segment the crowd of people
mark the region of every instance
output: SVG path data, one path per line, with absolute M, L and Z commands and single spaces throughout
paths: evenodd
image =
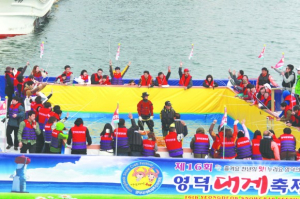
M 64 125 L 69 115 L 62 119 L 62 111 L 59 105 L 52 106 L 48 100 L 52 97 L 52 92 L 46 96 L 42 91 L 48 82 L 42 82 L 49 74 L 38 66 L 34 66 L 29 76 L 25 78 L 24 74 L 29 66 L 28 62 L 25 67 L 21 67 L 16 70 L 10 67 L 6 67 L 5 76 L 6 81 L 5 93 L 8 97 L 8 121 L 6 130 L 8 149 L 12 147 L 22 153 L 61 153 L 62 140 L 66 139 L 68 144 L 72 144 L 72 154 L 87 154 L 87 145 L 91 145 L 92 141 L 88 129 L 81 118 L 77 118 L 73 127 L 69 129 L 68 135 L 63 134 L 63 130 L 67 130 Z M 259 130 L 255 131 L 254 138 L 250 141 L 249 134 L 243 121 L 243 130 L 238 131 L 235 121 L 233 134 L 231 128 L 218 127 L 218 135 L 212 132 L 216 120 L 211 125 L 208 136 L 202 127 L 198 128 L 191 142 L 190 146 L 193 151 L 195 158 L 204 158 L 208 157 L 230 159 L 299 159 L 295 151 L 295 139 L 291 134 L 290 128 L 284 129 L 284 134 L 277 138 L 271 130 L 266 130 L 262 136 Z M 110 153 L 114 151 L 117 155 L 150 156 L 158 156 L 156 140 L 153 128 L 153 103 L 148 99 L 149 93 L 143 92 L 141 101 L 137 105 L 138 118 L 137 125 L 131 113 L 129 117 L 131 121 L 131 127 L 126 129 L 124 119 L 120 119 L 117 129 L 113 130 L 112 126 L 107 123 L 101 133 L 100 150 Z M 271 86 L 278 87 L 266 68 L 262 68 L 262 72 L 257 79 L 255 86 L 250 83 L 247 75 L 241 70 L 237 73 L 229 69 L 229 79 L 239 98 L 251 102 L 251 105 L 258 105 L 263 109 L 271 110 Z M 275 68 L 271 67 L 283 76 L 282 88 L 284 100 L 281 104 L 282 113 L 278 116 L 278 120 L 285 122 L 289 126 L 300 126 L 300 109 L 299 105 L 300 84 L 298 80 L 300 76 L 300 68 L 297 68 L 298 77 L 293 71 L 294 65 L 287 65 L 286 72 L 281 72 Z M 170 157 L 183 157 L 182 140 L 189 133 L 186 123 L 180 119 L 180 114 L 173 109 L 170 101 L 166 101 L 163 109 L 160 114 L 163 135 Z M 72 85 L 74 80 L 80 84 L 109 85 L 123 85 L 123 78 L 130 67 L 130 61 L 123 70 L 119 67 L 113 68 L 111 60 L 109 66 L 109 75 L 103 75 L 102 69 L 89 76 L 86 70 L 82 70 L 79 78 L 74 78 L 70 65 L 64 66 L 64 72 L 54 80 L 56 84 Z M 137 86 L 157 87 L 167 87 L 171 72 L 171 67 L 168 67 L 167 75 L 160 71 L 154 80 L 149 71 L 144 71 Z M 182 63 L 180 63 L 178 72 L 180 80 L 178 85 L 189 90 L 193 85 L 189 69 L 185 68 L 182 73 Z M 207 76 L 203 83 L 203 87 L 208 88 L 218 87 L 211 74 Z M 214 141 L 210 149 L 209 135 Z M 128 85 L 133 87 L 136 83 L 131 80 Z M 296 82 L 295 95 L 291 92 Z M 150 131 L 145 133 L 145 123 Z M 14 141 L 11 135 L 14 131 Z M 146 138 L 141 135 L 146 134 Z

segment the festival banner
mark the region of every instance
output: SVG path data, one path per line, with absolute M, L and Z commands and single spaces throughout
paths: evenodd
M 128 157 L 104 156 L 48 155 L 34 155 L 30 154 L 23 156 L 19 154 L 0 154 L 0 198 L 78 198 L 139 198 L 146 195 L 151 198 L 155 198 L 208 199 L 292 199 L 299 198 L 300 188 L 300 163 L 295 161 L 262 161 L 240 160 L 200 159 Z M 11 191 L 18 193 L 14 195 Z
M 0 119 L 6 118 L 7 112 L 7 101 L 6 97 L 4 101 L 1 101 L 0 102 Z M 1 97 L 0 99 L 1 100 Z

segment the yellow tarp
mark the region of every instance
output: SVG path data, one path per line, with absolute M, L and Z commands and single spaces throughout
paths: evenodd
M 250 105 L 244 101 L 234 97 L 235 93 L 227 88 L 222 88 L 208 89 L 201 87 L 196 87 L 186 90 L 178 87 L 160 88 L 143 88 L 120 86 L 122 87 L 112 86 L 71 86 L 49 85 L 42 91 L 46 94 L 48 93 L 53 89 L 54 94 L 50 101 L 53 104 L 57 104 L 61 106 L 62 110 L 76 112 L 94 112 L 111 113 L 115 110 L 117 102 L 119 102 L 119 112 L 122 113 L 137 113 L 137 103 L 142 99 L 141 96 L 143 92 L 147 92 L 150 94 L 149 98 L 152 102 L 154 106 L 154 112 L 159 113 L 164 105 L 165 101 L 170 100 L 174 109 L 181 114 L 188 113 L 200 114 L 209 113 L 223 113 L 225 104 L 227 107 L 228 115 L 235 119 L 246 119 L 246 125 L 253 132 L 258 129 L 262 131 L 262 132 L 267 129 L 266 122 L 266 118 L 269 114 L 258 108 Z M 274 121 L 274 130 L 277 137 L 281 134 L 286 126 L 285 124 L 278 121 Z M 297 129 L 292 128 L 294 134 L 300 141 L 300 136 Z M 300 146 L 300 142 L 298 141 L 296 146 Z

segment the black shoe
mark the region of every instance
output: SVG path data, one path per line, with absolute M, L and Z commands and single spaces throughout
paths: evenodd
M 8 145 L 6 148 L 8 150 L 13 146 Z
M 14 150 L 17 151 L 18 151 L 18 147 L 14 147 Z
M 6 119 L 7 118 L 5 118 L 0 121 L 3 123 L 5 123 Z

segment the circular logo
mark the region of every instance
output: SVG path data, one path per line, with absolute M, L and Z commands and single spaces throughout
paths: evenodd
M 150 161 L 146 161 L 142 160 L 141 161 L 137 161 L 130 164 L 126 167 L 122 173 L 121 178 L 121 183 L 124 189 L 131 194 L 136 195 L 147 195 L 152 193 L 159 189 L 162 183 L 163 179 L 162 171 L 161 170 L 159 166 L 154 163 Z

